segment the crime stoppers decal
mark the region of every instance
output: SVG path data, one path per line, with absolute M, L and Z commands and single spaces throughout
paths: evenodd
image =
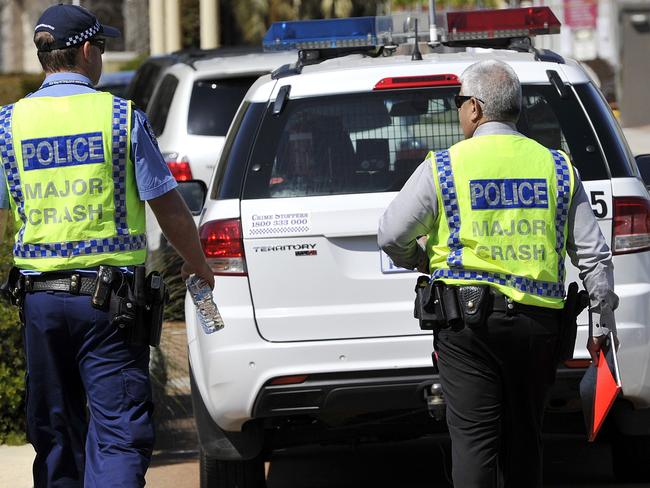
M 266 237 L 283 236 L 300 235 L 310 232 L 311 228 L 311 220 L 310 213 L 306 212 L 297 212 L 295 213 L 269 213 L 259 214 L 253 213 L 250 218 L 247 233 L 249 237 Z

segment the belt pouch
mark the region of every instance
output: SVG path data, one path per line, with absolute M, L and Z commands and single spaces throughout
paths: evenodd
M 6 280 L 0 287 L 0 296 L 11 304 L 17 306 L 21 307 L 22 305 L 25 292 L 25 283 L 24 278 L 21 274 L 19 268 L 14 266 L 10 270 Z
M 149 345 L 155 347 L 159 346 L 161 337 L 164 314 L 164 308 L 168 298 L 168 294 L 166 286 L 161 276 L 158 272 L 154 271 L 147 276 L 146 283 L 147 297 L 146 314 L 146 320 L 149 324 Z
M 135 266 L 134 270 L 132 296 L 135 303 L 135 320 L 133 326 L 127 329 L 127 344 L 136 346 L 149 345 L 150 323 L 147 319 L 148 314 L 146 308 L 147 303 L 146 290 L 146 271 L 144 266 Z
M 468 286 L 459 286 L 456 291 L 464 322 L 469 328 L 477 328 L 484 324 L 487 313 L 489 293 L 489 287 L 485 285 L 470 285 Z
M 97 309 L 106 311 L 110 308 L 111 295 L 115 286 L 120 284 L 118 282 L 121 277 L 121 273 L 110 266 L 105 266 L 101 265 L 98 270 L 96 283 L 91 300 L 91 306 Z
M 452 328 L 457 328 L 461 326 L 462 322 L 462 313 L 459 306 L 455 288 L 454 287 L 446 286 L 442 282 L 438 288 L 441 297 L 441 301 L 447 325 Z
M 440 304 L 436 300 L 435 285 L 432 284 L 428 276 L 419 276 L 417 282 L 415 290 L 416 294 L 414 311 L 414 315 L 419 321 L 419 325 L 422 330 L 432 330 L 444 326 L 444 317 L 441 313 Z

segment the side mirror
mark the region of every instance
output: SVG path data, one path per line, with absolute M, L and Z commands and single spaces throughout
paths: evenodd
M 635 157 L 636 163 L 638 167 L 643 181 L 647 188 L 650 190 L 650 154 L 642 154 Z
M 207 186 L 202 180 L 190 180 L 188 181 L 179 181 L 177 189 L 190 210 L 193 216 L 197 216 L 201 214 L 207 194 Z

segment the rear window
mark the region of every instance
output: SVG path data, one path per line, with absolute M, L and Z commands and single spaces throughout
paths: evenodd
M 217 136 L 225 136 L 232 120 L 244 96 L 257 77 L 248 77 L 244 78 L 233 78 L 196 81 L 193 86 L 188 115 L 188 133 L 194 135 Z
M 252 152 L 243 198 L 273 198 L 398 191 L 429 151 L 446 149 L 463 138 L 453 100 L 458 88 L 425 89 L 392 91 L 289 100 L 280 116 L 273 116 L 272 107 L 267 110 Z M 604 179 L 608 174 L 593 132 L 576 98 L 561 101 L 555 89 L 547 85 L 523 86 L 523 109 L 517 130 L 550 148 L 561 149 L 570 155 L 585 180 Z
M 168 74 L 160 81 L 160 86 L 151 102 L 148 112 L 149 121 L 156 136 L 160 136 L 164 131 L 167 119 L 174 94 L 178 85 L 179 81 L 174 75 Z

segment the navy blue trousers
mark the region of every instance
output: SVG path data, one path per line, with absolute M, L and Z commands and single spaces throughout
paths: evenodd
M 27 361 L 27 435 L 36 452 L 33 470 L 35 488 L 144 487 L 144 476 L 149 464 L 154 441 L 152 417 L 153 407 L 148 367 L 149 359 L 149 346 L 126 346 L 122 331 L 109 323 L 109 314 L 92 308 L 89 297 L 57 292 L 28 293 L 25 302 L 25 345 Z

